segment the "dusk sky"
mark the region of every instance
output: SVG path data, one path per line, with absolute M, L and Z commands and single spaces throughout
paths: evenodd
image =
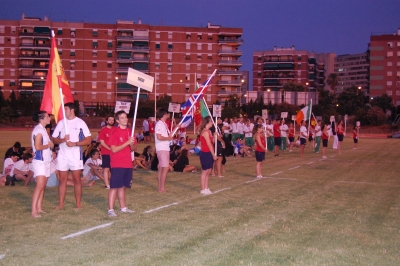
M 296 50 L 306 50 L 321 53 L 331 53 L 342 54 L 361 53 L 366 51 L 371 34 L 395 33 L 400 26 L 400 0 L 275 0 L 249 0 L 245 1 L 233 0 L 135 0 L 0 0 L 0 19 L 6 19 L 19 20 L 23 11 L 26 16 L 42 18 L 46 15 L 54 21 L 82 21 L 102 23 L 115 23 L 117 19 L 137 21 L 141 19 L 143 24 L 174 26 L 186 26 L 205 27 L 208 21 L 215 25 L 220 25 L 224 27 L 238 27 L 243 28 L 243 34 L 244 44 L 242 45 L 243 55 L 240 59 L 243 63 L 242 70 L 252 71 L 252 55 L 253 51 L 270 50 L 275 46 L 284 47 L 296 46 Z

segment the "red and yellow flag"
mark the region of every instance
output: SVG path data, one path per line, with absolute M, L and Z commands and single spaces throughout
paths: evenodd
M 65 74 L 58 52 L 55 37 L 52 31 L 51 47 L 50 54 L 50 61 L 42 100 L 40 110 L 45 111 L 50 114 L 54 114 L 56 122 L 57 122 L 63 119 L 63 113 L 61 108 L 63 108 L 61 100 L 60 89 L 61 88 L 63 100 L 63 103 L 74 102 L 68 81 Z

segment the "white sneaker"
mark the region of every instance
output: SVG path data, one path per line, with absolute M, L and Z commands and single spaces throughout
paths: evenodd
M 209 188 L 205 189 L 207 190 L 208 194 L 213 194 L 210 190 Z
M 119 210 L 121 211 L 119 212 L 124 213 L 134 213 L 134 211 L 129 209 L 126 207 Z
M 108 216 L 111 217 L 117 217 L 117 215 L 114 210 L 115 209 L 112 209 L 108 211 Z
M 210 190 L 209 188 L 202 190 L 199 192 L 203 195 L 208 195 L 213 194 Z
M 327 159 L 327 157 L 326 156 L 322 156 L 323 159 Z

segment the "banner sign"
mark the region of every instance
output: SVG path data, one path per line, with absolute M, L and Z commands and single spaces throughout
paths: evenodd
M 213 117 L 221 117 L 221 112 L 222 110 L 221 105 L 213 105 Z
M 125 111 L 128 115 L 129 114 L 131 103 L 132 102 L 128 102 L 116 101 L 115 109 L 114 113 L 115 113 L 121 110 Z
M 268 119 L 268 110 L 267 109 L 263 109 L 262 112 L 262 117 L 264 120 Z
M 281 112 L 281 116 L 282 120 L 283 118 L 287 118 L 288 116 L 288 112 Z
M 139 71 L 135 70 L 131 68 L 128 68 L 128 70 L 127 83 L 150 92 L 152 92 L 153 89 L 154 77 L 150 76 Z
M 168 112 L 179 113 L 181 112 L 181 105 L 176 103 L 169 103 Z

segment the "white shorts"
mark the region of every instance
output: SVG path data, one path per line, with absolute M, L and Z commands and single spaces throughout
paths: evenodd
M 31 165 L 33 173 L 33 177 L 35 178 L 38 176 L 42 176 L 49 177 L 51 173 L 50 166 L 50 161 L 48 162 L 46 162 L 38 160 L 33 160 Z
M 66 158 L 61 157 L 63 156 L 58 156 L 57 159 L 56 169 L 60 171 L 65 171 L 72 170 L 70 171 L 77 170 L 81 170 L 84 168 L 83 164 L 83 160 L 70 161 Z

